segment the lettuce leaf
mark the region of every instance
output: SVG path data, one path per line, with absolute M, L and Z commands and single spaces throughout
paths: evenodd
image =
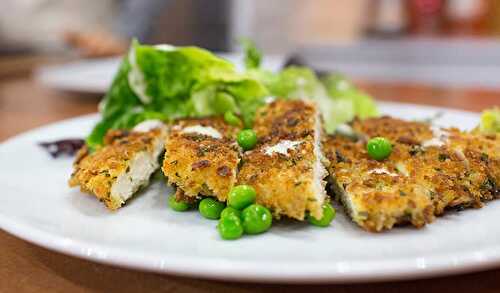
M 483 111 L 479 127 L 479 131 L 482 133 L 489 134 L 500 133 L 500 108 L 496 107 L 495 108 Z
M 99 106 L 102 118 L 87 139 L 87 144 L 93 149 L 102 144 L 104 135 L 109 129 L 130 128 L 147 119 L 159 119 L 165 121 L 187 117 L 199 117 L 223 114 L 228 111 L 239 114 L 248 128 L 252 125 L 255 112 L 264 102 L 264 98 L 270 95 L 284 99 L 312 99 L 318 104 L 325 122 L 325 127 L 328 133 L 334 132 L 338 125 L 349 121 L 356 117 L 365 118 L 378 115 L 378 111 L 372 98 L 358 89 L 341 76 L 333 75 L 321 80 L 316 75 L 310 68 L 296 66 L 288 67 L 278 72 L 272 72 L 261 68 L 262 55 L 252 42 L 244 41 L 246 56 L 245 61 L 246 69 L 244 73 L 238 72 L 233 64 L 203 49 L 195 47 L 176 47 L 168 45 L 149 46 L 133 41 L 130 51 L 124 58 L 108 92 Z
M 253 69 L 257 69 L 261 66 L 262 55 L 255 45 L 254 42 L 248 39 L 243 39 L 242 38 L 241 43 L 242 44 L 244 49 L 245 55 L 244 63 L 247 70 Z
M 90 135 L 87 137 L 86 142 L 89 147 L 94 148 L 102 144 L 104 136 L 109 129 L 118 128 L 116 124 L 120 117 L 128 112 L 131 112 L 134 107 L 140 104 L 140 100 L 132 90 L 129 85 L 127 75 L 131 67 L 126 57 L 124 58 L 114 79 L 110 88 L 99 105 L 102 118 L 93 129 Z
M 344 76 L 340 74 L 330 74 L 323 78 L 322 82 L 325 86 L 330 97 L 337 100 L 342 100 L 340 99 L 351 101 L 353 104 L 355 116 L 364 119 L 378 116 L 380 114 L 373 98 L 356 87 L 348 80 Z
M 316 101 L 321 112 L 324 122 L 324 126 L 327 133 L 333 133 L 339 125 L 350 121 L 357 116 L 362 119 L 378 115 L 378 110 L 374 101 L 370 96 L 359 90 L 346 80 L 331 76 L 326 80 L 319 80 L 315 73 L 310 69 L 306 67 L 290 66 L 277 73 L 273 73 L 262 69 L 253 69 L 248 71 L 250 75 L 262 82 L 269 91 L 272 96 L 285 99 L 308 99 Z
M 243 44 L 245 51 L 245 62 L 247 70 L 247 74 L 260 81 L 268 90 L 271 95 L 277 98 L 286 99 L 308 99 L 316 101 L 322 114 L 325 129 L 327 133 L 333 133 L 339 125 L 350 121 L 356 117 L 363 119 L 380 115 L 378 109 L 372 97 L 358 89 L 350 82 L 341 75 L 337 74 L 331 74 L 320 80 L 317 76 L 310 68 L 298 66 L 290 66 L 276 73 L 260 68 L 261 59 L 261 55 L 259 51 L 252 42 L 244 41 Z
M 247 125 L 251 125 L 256 108 L 263 103 L 263 97 L 269 94 L 264 85 L 248 74 L 237 72 L 233 64 L 212 54 L 208 51 L 195 47 L 175 47 L 166 45 L 156 46 L 142 45 L 134 41 L 128 54 L 124 58 L 120 67 L 108 92 L 101 103 L 102 120 L 96 125 L 87 140 L 87 144 L 91 147 L 96 147 L 102 144 L 103 138 L 108 129 L 123 128 L 131 128 L 142 121 L 153 118 L 166 121 L 178 118 L 207 116 L 232 111 L 241 115 Z

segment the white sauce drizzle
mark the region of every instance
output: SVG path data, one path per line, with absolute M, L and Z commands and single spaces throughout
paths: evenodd
M 136 125 L 133 129 L 133 131 L 140 132 L 147 132 L 153 129 L 160 128 L 161 128 L 165 125 L 164 124 L 162 121 L 154 119 L 150 119 L 152 120 L 146 120 Z
M 221 139 L 222 137 L 221 133 L 214 128 L 209 126 L 195 125 L 194 126 L 190 126 L 183 128 L 182 133 L 196 133 L 212 137 L 217 139 Z
M 449 134 L 448 132 L 444 130 L 440 127 L 433 125 L 430 129 L 432 130 L 433 134 L 433 138 L 423 142 L 421 146 L 425 148 L 430 147 L 440 147 L 446 144 L 448 140 Z
M 300 141 L 283 140 L 278 143 L 272 146 L 269 146 L 264 149 L 265 154 L 270 156 L 274 153 L 279 153 L 284 155 L 288 155 L 288 150 L 293 149 L 298 145 L 302 143 L 301 141 Z
M 264 98 L 264 102 L 267 104 L 269 104 L 275 101 L 276 99 L 276 97 L 272 96 L 267 96 Z
M 390 172 L 387 169 L 383 168 L 376 168 L 369 171 L 369 174 L 379 174 L 377 175 L 386 174 L 394 177 L 399 176 L 398 174 Z

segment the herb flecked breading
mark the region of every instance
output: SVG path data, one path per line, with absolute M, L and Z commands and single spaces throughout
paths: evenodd
M 326 182 L 322 180 L 327 174 L 322 164 L 326 162 L 317 144 L 321 135 L 319 116 L 314 104 L 302 101 L 275 101 L 257 111 L 254 128 L 259 139 L 258 145 L 252 150 L 244 153 L 238 179 L 238 183 L 251 185 L 257 191 L 257 202 L 271 209 L 275 216 L 285 216 L 303 221 L 307 211 L 317 218 L 322 218 L 322 206 L 326 199 L 325 186 Z M 281 143 L 289 148 L 282 149 L 275 147 Z
M 69 181 L 71 187 L 80 186 L 81 190 L 94 195 L 111 210 L 119 209 L 140 187 L 148 185 L 150 175 L 159 168 L 158 159 L 163 149 L 163 143 L 166 133 L 166 128 L 156 128 L 146 132 L 109 130 L 104 139 L 104 145 L 91 153 L 86 146 L 80 150 L 74 163 L 74 170 Z
M 239 162 L 239 149 L 235 141 L 236 134 L 239 128 L 227 125 L 222 118 L 205 118 L 201 119 L 186 119 L 177 121 L 172 127 L 171 132 L 166 141 L 165 146 L 166 151 L 162 169 L 169 183 L 182 190 L 183 194 L 188 197 L 196 197 L 200 195 L 213 196 L 222 201 L 226 200 L 227 194 L 236 182 L 237 167 Z M 205 134 L 194 132 L 184 133 L 184 129 L 191 126 L 211 127 L 220 134 L 220 139 Z
M 405 121 L 388 117 L 353 121 L 353 129 L 365 138 L 356 142 L 339 136 L 330 136 L 325 139 L 324 147 L 328 157 L 332 163 L 329 169 L 335 190 L 340 196 L 347 208 L 353 221 L 365 229 L 371 231 L 378 231 L 392 228 L 395 224 L 410 223 L 418 228 L 432 221 L 435 215 L 442 215 L 448 208 L 481 207 L 484 201 L 490 200 L 498 196 L 498 183 L 500 179 L 500 166 L 499 153 L 500 141 L 497 136 L 487 136 L 479 134 L 461 132 L 457 129 L 437 129 L 440 137 L 436 139 L 436 132 L 429 124 Z M 365 149 L 366 138 L 383 136 L 393 142 L 393 151 L 389 158 L 381 162 L 375 161 L 368 156 Z

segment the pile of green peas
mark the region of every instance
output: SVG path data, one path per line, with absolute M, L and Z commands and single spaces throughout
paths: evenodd
M 205 198 L 198 202 L 198 211 L 203 217 L 212 220 L 219 220 L 217 227 L 221 238 L 228 240 L 238 239 L 244 234 L 259 234 L 268 231 L 272 224 L 272 216 L 270 211 L 265 207 L 255 203 L 256 197 L 256 192 L 251 186 L 245 185 L 239 185 L 232 188 L 228 195 L 227 205 L 213 198 Z M 175 211 L 187 211 L 195 206 L 184 202 L 178 202 L 174 196 L 170 196 L 169 201 L 169 206 Z
M 204 198 L 198 204 L 198 212 L 205 218 L 212 220 L 218 220 L 217 229 L 222 239 L 229 240 L 237 239 L 241 237 L 245 234 L 251 235 L 264 233 L 270 229 L 272 225 L 272 216 L 270 211 L 265 207 L 255 203 L 256 199 L 256 192 L 253 187 L 246 185 L 237 185 L 231 189 L 228 195 L 227 205 L 213 198 Z M 323 206 L 323 216 L 320 220 L 308 215 L 307 220 L 313 225 L 320 227 L 328 227 L 335 217 L 336 213 L 334 208 L 328 203 Z M 170 196 L 169 200 L 169 204 L 172 209 L 179 212 L 186 211 L 194 207 L 194 205 L 183 202 L 176 201 L 175 196 Z
M 226 240 L 232 240 L 240 238 L 244 234 L 259 234 L 268 231 L 272 224 L 272 216 L 269 210 L 261 205 L 255 204 L 256 196 L 256 192 L 251 186 L 245 185 L 238 185 L 231 189 L 228 195 L 227 206 L 223 203 L 211 198 L 206 198 L 201 201 L 199 205 L 199 211 L 201 215 L 208 219 L 219 220 L 217 228 L 221 237 Z
M 272 222 L 272 216 L 270 211 L 265 207 L 256 203 L 256 192 L 254 188 L 248 185 L 237 185 L 232 188 L 228 194 L 227 205 L 213 198 L 205 198 L 198 202 L 198 211 L 205 218 L 213 220 L 218 220 L 217 228 L 221 237 L 226 240 L 232 240 L 240 238 L 244 234 L 250 234 L 250 235 L 263 233 L 270 229 Z M 240 147 L 245 151 L 253 149 L 256 145 L 258 141 L 256 133 L 251 129 L 245 129 L 238 132 L 236 140 Z M 321 227 L 328 227 L 335 217 L 335 209 L 327 202 L 323 207 L 323 217 L 319 220 L 307 214 L 307 220 L 313 225 Z M 179 212 L 191 209 L 194 205 L 183 202 L 178 202 L 173 195 L 169 199 L 169 204 L 172 209 Z M 226 111 L 224 115 L 225 122 L 231 125 L 236 126 L 241 125 L 241 120 L 231 111 Z M 219 100 L 224 100 L 225 96 L 221 96 Z

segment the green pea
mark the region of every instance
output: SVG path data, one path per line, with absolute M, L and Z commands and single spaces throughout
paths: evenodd
M 181 201 L 177 201 L 175 195 L 173 195 L 169 197 L 168 202 L 169 206 L 175 211 L 182 212 L 180 211 L 185 211 L 191 208 L 191 205 L 188 203 Z
M 321 227 L 325 227 L 329 226 L 331 222 L 332 222 L 336 215 L 336 212 L 334 208 L 329 203 L 325 203 L 322 208 L 323 212 L 323 217 L 319 220 L 310 215 L 309 214 L 307 218 L 309 222 L 313 225 Z
M 368 155 L 372 158 L 376 160 L 383 160 L 388 157 L 389 157 L 392 152 L 392 145 L 390 141 L 385 138 L 381 137 L 376 137 L 371 139 L 370 139 L 367 144 L 367 149 Z
M 215 96 L 213 105 L 214 109 L 218 114 L 222 114 L 227 112 L 228 111 L 234 111 L 235 108 L 236 110 L 236 105 L 233 97 L 229 94 L 222 92 L 218 92 Z
M 224 118 L 225 122 L 229 124 L 230 125 L 234 126 L 238 126 L 241 124 L 241 120 L 231 111 L 227 111 L 226 113 L 225 111 Z
M 271 227 L 272 221 L 272 216 L 270 212 L 266 207 L 257 204 L 253 204 L 243 209 L 241 217 L 243 226 L 245 233 L 250 234 L 257 234 L 262 233 L 266 231 Z
M 256 192 L 252 186 L 246 185 L 240 185 L 233 187 L 230 191 L 228 195 L 228 205 L 236 209 L 241 210 L 254 203 L 256 199 Z
M 241 216 L 241 211 L 229 206 L 222 211 L 220 217 L 223 218 L 229 215 L 235 215 L 240 218 Z
M 239 217 L 234 214 L 229 214 L 220 218 L 217 228 L 221 237 L 222 238 L 226 240 L 232 240 L 240 238 L 242 235 L 244 230 L 241 221 Z
M 221 213 L 224 209 L 225 208 L 225 204 L 216 200 L 217 199 L 210 198 L 206 198 L 202 200 L 201 200 L 198 207 L 200 214 L 204 217 L 208 219 L 213 219 L 215 220 L 220 218 Z
M 257 143 L 257 136 L 255 132 L 253 130 L 249 129 L 245 129 L 245 130 L 240 131 L 237 136 L 237 141 L 239 145 L 244 149 L 242 150 L 249 150 L 254 148 Z

